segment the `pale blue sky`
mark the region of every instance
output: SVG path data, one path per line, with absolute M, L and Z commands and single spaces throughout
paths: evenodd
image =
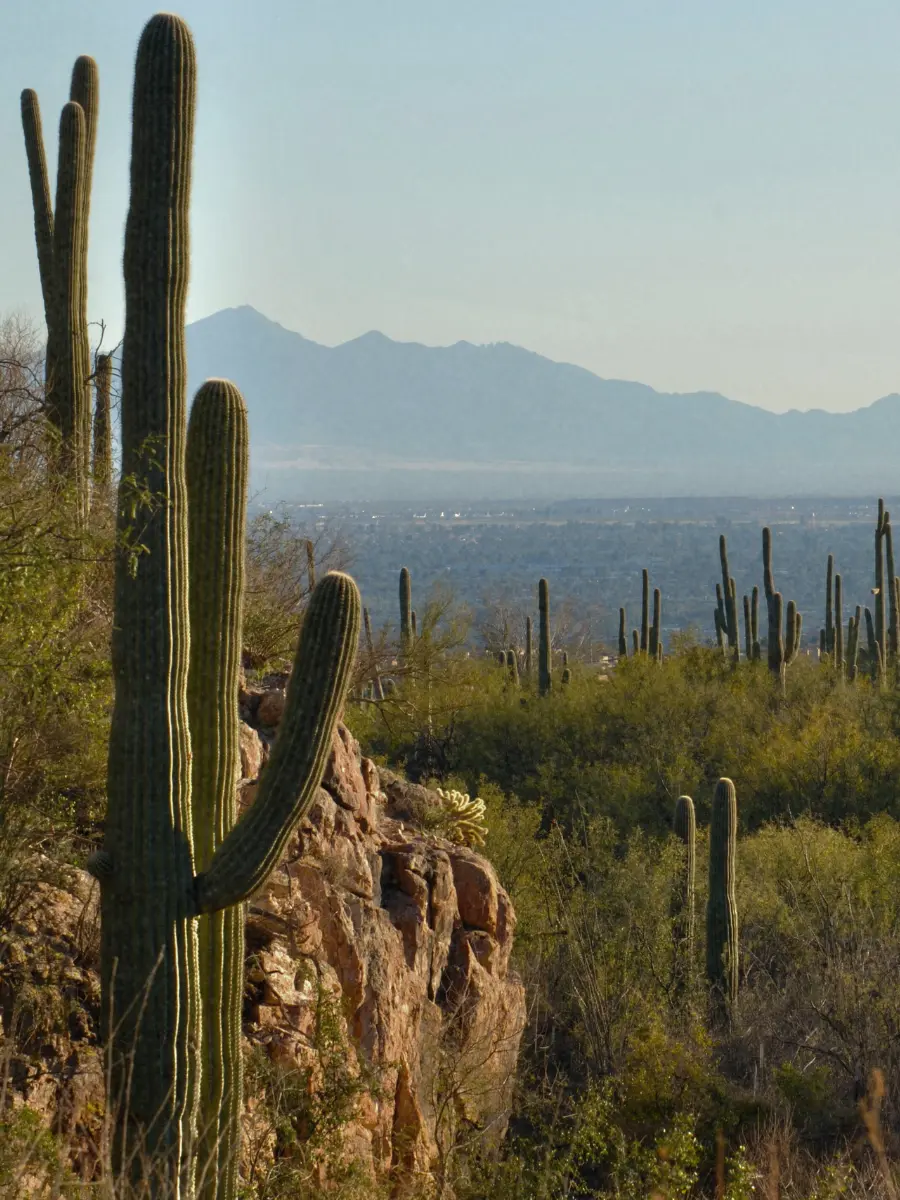
M 183 0 L 178 10 L 194 28 L 199 63 L 190 319 L 243 302 L 316 340 L 332 345 L 376 327 L 394 338 L 438 344 L 508 340 L 611 377 L 638 379 L 663 390 L 713 389 L 767 407 L 853 408 L 900 388 L 900 6 L 895 1 L 732 0 L 445 0 Z M 42 313 L 18 97 L 25 85 L 39 91 L 51 162 L 55 161 L 56 125 L 76 54 L 93 53 L 101 72 L 101 106 L 91 234 L 90 313 L 118 330 L 121 322 L 121 241 L 126 208 L 132 55 L 150 8 L 130 0 L 29 0 L 7 8 L 0 51 L 0 227 L 3 231 L 0 309 Z

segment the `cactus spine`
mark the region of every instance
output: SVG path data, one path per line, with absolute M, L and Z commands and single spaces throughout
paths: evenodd
M 731 1010 L 736 1002 L 738 987 L 738 918 L 735 891 L 735 857 L 737 830 L 736 788 L 730 779 L 720 778 L 713 798 L 709 846 L 709 895 L 707 909 L 707 974 L 716 1007 Z
M 623 658 L 627 657 L 628 650 L 626 629 L 627 625 L 626 611 L 624 607 L 620 607 L 619 612 L 618 651 L 619 657 Z
M 538 663 L 538 678 L 539 694 L 544 697 L 550 692 L 552 684 L 549 587 L 547 580 L 543 578 L 539 581 L 539 640 Z
M 111 393 L 112 375 L 112 356 L 108 354 L 101 354 L 96 357 L 95 384 L 96 395 L 93 422 L 93 465 L 92 472 L 94 488 L 98 495 L 107 497 L 112 481 Z
M 678 798 L 674 814 L 673 831 L 684 846 L 684 855 L 676 886 L 674 901 L 674 931 L 679 973 L 683 981 L 687 976 L 693 956 L 694 933 L 695 850 L 696 828 L 695 808 L 691 797 L 685 795 Z
M 116 565 L 113 661 L 115 700 L 110 737 L 105 845 L 89 864 L 101 883 L 101 963 L 104 1027 L 111 1034 L 108 1050 L 109 1112 L 114 1124 L 113 1155 L 116 1172 L 137 1176 L 152 1159 L 153 1189 L 172 1197 L 191 1196 L 202 1074 L 204 991 L 198 960 L 197 916 L 236 906 L 261 885 L 316 792 L 355 655 L 359 624 L 359 595 L 349 577 L 330 574 L 318 585 L 307 610 L 277 742 L 251 811 L 215 847 L 207 869 L 194 872 L 208 849 L 210 807 L 234 781 L 230 745 L 234 693 L 228 699 L 230 719 L 219 721 L 220 707 L 208 719 L 226 745 L 215 764 L 199 736 L 194 750 L 217 776 L 205 782 L 196 816 L 191 806 L 192 769 L 188 711 L 190 627 L 186 477 L 184 311 L 189 261 L 188 216 L 196 61 L 190 32 L 180 19 L 163 13 L 149 20 L 140 40 L 135 69 L 130 201 L 124 251 L 126 314 L 122 372 L 123 477 L 135 477 L 155 502 L 141 517 L 141 541 L 149 553 L 132 555 L 134 490 L 130 484 L 120 486 L 119 533 L 124 546 Z M 219 541 L 221 583 L 218 594 L 195 596 L 199 643 L 191 669 L 215 673 L 217 697 L 234 668 L 237 641 L 222 626 L 234 620 L 244 530 L 235 526 L 243 501 L 232 493 L 240 482 L 239 435 L 219 434 L 225 443 L 206 448 L 202 466 L 207 506 L 219 495 L 223 508 L 194 514 L 210 544 L 228 528 L 231 545 Z M 227 1057 L 221 1067 L 222 1129 L 231 1130 L 241 1088 Z M 237 403 L 227 385 L 214 384 L 212 394 L 228 396 L 232 417 Z M 206 656 L 214 639 L 222 646 L 215 662 Z M 227 1200 L 228 1172 L 219 1180 L 219 1195 Z M 224 1024 L 210 1038 L 232 1036 Z M 234 1145 L 223 1149 L 222 1163 L 237 1151 Z M 223 975 L 229 968 L 222 940 Z M 233 974 L 222 988 L 238 986 Z

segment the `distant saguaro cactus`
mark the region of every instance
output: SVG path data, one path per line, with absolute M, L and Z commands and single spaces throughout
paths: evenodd
M 737 999 L 739 970 L 738 917 L 735 890 L 735 861 L 737 830 L 736 788 L 730 779 L 720 778 L 713 798 L 709 848 L 709 895 L 707 909 L 707 976 L 711 989 L 714 1004 L 717 1008 L 731 1011 Z
M 650 589 L 649 572 L 646 568 L 642 570 L 642 608 L 640 638 L 640 649 L 642 654 L 647 654 L 649 650 L 650 624 L 649 606 L 650 602 Z
M 847 654 L 847 678 L 851 681 L 856 679 L 858 667 L 858 652 L 860 627 L 862 611 L 860 606 L 856 606 L 855 613 L 849 618 L 848 625 Z
M 538 675 L 539 695 L 544 696 L 549 694 L 552 684 L 549 585 L 547 580 L 543 578 L 539 582 L 539 634 Z
M 845 669 L 844 658 L 844 647 L 842 578 L 841 574 L 837 573 L 834 577 L 834 661 L 839 677 L 843 678 Z
M 833 610 L 833 601 L 834 587 L 833 583 L 834 567 L 834 556 L 830 553 L 827 558 L 826 575 L 826 597 L 825 620 L 825 652 L 830 655 L 834 652 L 835 628 Z
M 658 658 L 659 651 L 661 647 L 661 589 L 655 588 L 653 592 L 653 622 L 650 629 L 649 648 L 649 654 L 654 659 Z
M 628 650 L 626 629 L 627 629 L 626 609 L 620 606 L 619 613 L 618 650 L 619 657 L 623 658 L 627 657 Z
M 408 657 L 412 649 L 413 637 L 411 599 L 411 580 L 409 570 L 405 566 L 400 571 L 399 584 L 400 628 L 400 643 L 401 653 L 404 658 Z

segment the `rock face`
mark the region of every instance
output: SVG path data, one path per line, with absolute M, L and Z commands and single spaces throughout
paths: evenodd
M 304 1080 L 309 1095 L 325 1090 L 324 1072 L 340 1076 L 348 1099 L 339 1131 L 340 1154 L 374 1182 L 390 1183 L 392 1195 L 426 1194 L 460 1137 L 484 1130 L 484 1137 L 503 1137 L 525 1011 L 524 988 L 508 968 L 516 920 L 513 909 L 490 864 L 476 853 L 421 830 L 422 816 L 439 798 L 361 759 L 357 744 L 341 726 L 312 810 L 297 830 L 267 885 L 248 905 L 244 1037 L 273 1069 Z M 96 1043 L 96 967 L 78 951 L 80 931 L 93 922 L 87 877 L 79 875 L 69 888 L 44 888 L 28 919 L 18 925 L 22 970 L 27 971 L 29 941 L 39 944 L 51 936 L 70 961 L 71 988 L 85 996 L 83 1027 L 57 1039 L 35 1038 L 45 1059 L 40 1086 L 14 1078 L 17 1100 L 38 1108 L 82 1143 L 89 1141 L 85 1113 L 99 1095 Z M 245 771 L 261 769 L 280 711 L 264 696 L 242 706 L 242 763 Z M 0 973 L 0 1014 L 8 1031 L 14 1000 Z M 242 808 L 253 803 L 255 783 L 244 780 L 238 797 Z M 247 1137 L 260 1135 L 248 1093 Z M 270 1136 L 266 1153 L 277 1153 L 275 1136 Z M 328 1173 L 323 1165 L 321 1183 L 327 1193 Z M 80 1168 L 91 1156 L 82 1145 Z

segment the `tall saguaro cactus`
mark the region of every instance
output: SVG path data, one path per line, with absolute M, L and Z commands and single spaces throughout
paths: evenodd
M 627 636 L 627 624 L 626 609 L 620 606 L 619 613 L 618 644 L 618 655 L 622 658 L 626 658 L 628 653 Z
M 400 571 L 399 584 L 400 633 L 401 652 L 404 658 L 408 658 L 411 652 L 413 643 L 412 611 L 411 602 L 411 580 L 409 570 L 405 566 Z
M 709 891 L 707 911 L 706 969 L 715 1007 L 731 1010 L 737 1000 L 739 961 L 738 938 L 738 917 L 735 890 L 735 860 L 737 829 L 737 812 L 735 787 L 731 779 L 721 778 L 716 787 L 712 808 L 709 849 Z
M 547 580 L 543 578 L 539 582 L 539 638 L 538 661 L 538 679 L 539 695 L 544 696 L 549 694 L 552 684 L 551 649 L 549 584 Z
M 833 609 L 833 603 L 834 587 L 833 583 L 834 569 L 834 556 L 829 553 L 826 568 L 826 597 L 825 620 L 825 654 L 833 654 L 835 635 L 835 629 Z
M 649 650 L 650 624 L 649 608 L 650 602 L 650 589 L 649 572 L 646 568 L 642 570 L 642 605 L 640 635 L 640 650 L 642 654 L 647 654 Z
M 653 590 L 653 621 L 650 629 L 649 644 L 649 655 L 654 659 L 658 658 L 662 646 L 661 637 L 661 591 L 658 587 Z
M 135 70 L 130 198 L 124 253 L 126 310 L 122 373 L 123 482 L 120 486 L 113 651 L 115 698 L 110 737 L 105 844 L 89 864 L 101 884 L 101 971 L 115 1170 L 141 1176 L 151 1195 L 192 1196 L 199 1110 L 218 1111 L 217 1198 L 231 1200 L 240 1079 L 236 1061 L 235 989 L 239 986 L 239 919 L 203 922 L 198 945 L 197 918 L 237 907 L 263 883 L 313 798 L 322 774 L 357 648 L 360 606 L 358 591 L 350 577 L 331 573 L 318 584 L 307 609 L 278 738 L 251 810 L 229 830 L 237 732 L 232 685 L 237 676 L 240 561 L 244 537 L 242 405 L 234 387 L 217 381 L 202 392 L 191 446 L 189 534 L 186 459 L 184 310 L 189 266 L 188 221 L 196 58 L 190 31 L 179 18 L 162 13 L 151 19 L 140 38 Z M 192 570 L 198 588 L 189 600 L 188 548 L 208 543 Z M 146 495 L 154 499 L 140 517 L 141 554 L 132 553 L 136 511 Z M 199 714 L 196 688 L 211 680 L 210 713 Z M 203 1066 L 219 1045 L 218 1079 Z M 217 986 L 222 998 L 219 1023 L 210 1024 Z M 192 755 L 189 710 L 198 722 Z

